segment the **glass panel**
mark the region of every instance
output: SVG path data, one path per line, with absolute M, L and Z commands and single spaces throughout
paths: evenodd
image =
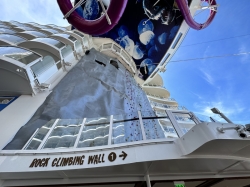
M 64 31 L 67 31 L 67 29 L 62 27 L 55 27 L 57 28 Z
M 44 31 L 47 31 L 54 34 L 59 33 L 59 31 L 52 29 L 44 29 Z
M 11 102 L 14 98 L 15 97 L 0 97 L 0 104 L 7 104 Z
M 16 44 L 21 42 L 26 41 L 26 40 L 20 37 L 13 35 L 5 34 L 1 34 L 0 37 L 0 39 L 2 39 L 10 42 Z
M 159 110 L 155 111 L 156 115 L 156 116 L 161 117 L 167 116 L 166 112 L 164 111 L 157 111 Z
M 81 33 L 76 31 L 73 32 L 81 36 L 82 37 L 83 37 L 85 36 Z
M 47 35 L 43 33 L 36 31 L 26 31 L 22 33 L 25 33 L 30 34 L 35 36 L 38 37 L 47 37 Z
M 81 133 L 80 139 L 78 143 L 78 148 L 85 147 L 92 147 L 99 146 L 108 145 L 109 130 L 110 124 L 110 117 L 101 117 L 97 118 L 89 118 L 87 119 L 83 128 L 83 130 Z
M 211 117 L 207 116 L 201 114 L 195 113 L 196 117 L 202 122 L 214 122 L 209 118 Z
M 168 116 L 165 117 L 167 118 L 163 118 L 159 119 L 159 123 L 160 123 L 164 131 L 164 134 L 166 138 L 178 138 L 178 135 L 175 130 Z
M 78 39 L 76 42 L 76 47 L 78 48 L 82 47 L 81 43 Z
M 11 22 L 12 25 L 16 27 L 21 27 L 26 26 L 22 23 L 14 22 Z
M 54 46 L 60 49 L 65 46 L 65 44 L 57 40 L 50 38 L 37 38 L 30 41 L 36 41 L 46 43 Z
M 12 34 L 16 33 L 16 32 L 10 29 L 4 28 L 0 28 L 0 33 L 5 33 Z
M 55 65 L 55 63 L 54 59 L 50 56 L 45 56 L 42 61 L 40 61 L 33 65 L 31 67 L 32 70 L 36 76 L 37 77 L 50 68 L 54 65 Z
M 50 148 L 70 148 L 74 147 L 75 142 L 81 126 L 83 119 L 62 119 L 58 121 L 55 127 L 51 133 L 44 146 L 43 149 Z
M 43 29 L 48 29 L 51 28 L 44 25 L 34 25 L 37 27 Z
M 164 130 L 159 122 L 159 117 L 157 117 L 154 111 L 141 111 L 142 119 L 146 136 L 146 139 L 158 139 L 165 138 L 164 131 Z M 165 113 L 164 117 L 168 118 L 167 114 Z
M 56 119 L 52 120 L 47 123 L 38 130 L 34 137 L 30 140 L 29 144 L 24 148 L 27 150 L 36 150 L 40 145 L 44 138 L 47 134 L 53 125 L 55 121 L 55 120 Z
M 3 24 L 0 24 L 0 27 L 3 28 L 7 28 L 7 29 L 11 27 Z
M 184 134 L 189 131 L 192 127 L 196 125 L 196 124 L 193 119 L 191 115 L 187 113 L 185 114 L 181 113 L 177 113 L 173 112 L 173 114 L 176 120 Z
M 31 31 L 36 29 L 26 26 L 20 26 L 22 27 L 17 27 L 19 28 L 26 31 Z
M 68 34 L 56 34 L 56 36 L 60 36 L 64 38 L 66 38 L 74 42 L 74 41 L 78 40 L 72 36 Z
M 73 50 L 71 46 L 67 45 L 66 47 L 62 49 L 62 54 L 63 58 L 66 58 L 68 55 L 73 54 Z
M 26 23 L 32 26 L 41 26 L 39 24 L 32 22 L 28 22 L 30 23 Z
M 14 47 L 0 47 L 0 55 L 1 55 L 14 59 L 23 63 L 27 65 L 28 64 L 42 57 L 30 51 L 25 50 L 25 49 Z
M 142 136 L 141 126 L 140 125 L 138 113 L 129 113 L 131 114 L 127 114 L 115 115 L 113 118 L 112 139 L 112 144 L 126 143 L 129 142 L 139 141 L 143 139 Z

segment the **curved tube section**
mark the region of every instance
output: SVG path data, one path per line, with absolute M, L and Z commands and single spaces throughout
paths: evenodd
M 127 3 L 128 0 L 110 0 L 110 4 L 107 10 L 107 14 L 108 14 L 111 21 L 111 25 L 109 25 L 106 19 L 105 15 L 101 16 L 99 19 L 93 20 L 86 20 L 83 18 L 75 11 L 67 18 L 68 22 L 75 27 L 75 28 L 84 33 L 92 35 L 100 35 L 105 33 L 112 29 L 118 22 L 123 14 L 124 11 L 126 7 Z M 70 0 L 57 0 L 59 6 L 64 16 L 66 14 L 73 8 L 72 4 Z
M 210 25 L 210 24 L 213 20 L 216 14 L 216 10 L 210 10 L 210 15 L 206 22 L 202 24 L 201 23 L 197 23 L 193 18 L 190 12 L 187 2 L 187 0 L 176 0 L 176 2 L 181 12 L 184 17 L 185 20 L 190 27 L 196 30 L 200 30 L 205 28 Z M 217 5 L 216 0 L 202 0 L 206 2 L 207 2 L 212 6 Z

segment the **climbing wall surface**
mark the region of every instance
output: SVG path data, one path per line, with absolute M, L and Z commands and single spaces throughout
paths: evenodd
M 130 76 L 128 72 L 126 72 L 126 86 L 125 93 L 126 91 L 125 106 L 125 113 L 126 113 L 132 118 L 138 118 L 138 114 L 137 111 L 141 111 L 142 117 L 155 117 L 155 113 L 152 109 L 148 99 L 145 93 L 140 86 L 137 85 L 134 78 Z M 165 137 L 161 126 L 158 121 L 159 120 L 143 120 L 143 123 L 146 136 L 147 139 L 156 139 L 163 138 Z M 126 141 L 135 141 L 142 140 L 142 136 L 140 132 L 141 132 L 139 121 L 137 120 L 138 121 L 126 122 L 125 125 L 125 133 Z
M 124 68 L 122 64 L 118 63 L 119 67 L 118 69 L 109 63 L 110 59 L 109 57 L 93 49 L 91 49 L 90 53 L 82 58 L 79 62 L 60 82 L 53 90 L 42 105 L 38 109 L 28 123 L 19 130 L 13 139 L 4 149 L 21 149 L 25 144 L 37 128 L 41 127 L 49 121 L 53 119 L 75 119 L 92 118 L 122 114 L 127 117 L 123 119 L 139 117 L 138 116 L 137 110 L 147 111 L 147 115 L 154 116 L 154 112 L 153 112 L 146 95 L 139 85 L 135 81 L 131 74 Z M 124 122 L 125 134 L 125 141 L 137 141 L 142 139 L 139 121 Z M 144 126 L 148 139 L 164 137 L 163 133 L 159 124 L 149 119 L 150 123 L 146 122 Z M 155 127 L 154 131 L 149 129 Z

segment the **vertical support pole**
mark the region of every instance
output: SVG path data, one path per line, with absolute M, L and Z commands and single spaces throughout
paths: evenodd
M 150 178 L 148 174 L 145 175 L 147 186 L 147 187 L 151 187 L 151 185 Z
M 179 137 L 182 137 L 184 134 L 175 118 L 171 111 L 167 110 L 166 111 L 166 112 L 169 118 L 177 133 Z
M 81 122 L 81 126 L 78 133 L 74 146 L 74 148 L 76 148 L 78 144 L 79 140 L 80 139 L 83 128 L 86 121 L 86 118 L 84 118 L 82 124 Z
M 112 137 L 113 123 L 113 115 L 110 116 L 110 121 L 109 134 L 108 141 L 108 145 L 111 145 L 112 143 Z
M 146 140 L 146 136 L 144 127 L 142 118 L 141 111 L 138 111 L 139 120 L 141 127 L 142 134 L 143 140 Z
M 198 119 L 200 118 L 197 118 L 193 112 L 190 112 L 190 114 L 194 122 L 197 124 L 198 124 L 202 122 Z
M 57 123 L 58 123 L 59 119 L 56 119 L 56 120 L 52 126 L 47 134 L 44 138 L 40 145 L 39 146 L 37 150 L 43 149 L 42 148 L 44 144 L 47 140 L 53 130 Z
M 26 143 L 23 147 L 22 150 L 24 150 L 28 145 L 33 138 L 36 134 L 39 129 L 38 127 L 36 130 Z

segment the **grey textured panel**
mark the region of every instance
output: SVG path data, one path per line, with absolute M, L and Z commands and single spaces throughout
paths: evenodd
M 137 112 L 139 106 L 146 110 L 152 111 L 149 103 L 146 99 L 146 95 L 136 83 L 135 81 L 132 83 L 126 83 L 127 78 L 130 77 L 130 80 L 134 80 L 132 76 L 126 71 L 124 67 L 119 63 L 119 70 L 109 63 L 110 58 L 91 48 L 91 52 L 83 57 L 80 61 L 61 81 L 54 89 L 52 93 L 47 98 L 41 107 L 36 112 L 27 124 L 20 129 L 12 141 L 3 149 L 21 149 L 36 129 L 39 128 L 52 119 L 60 118 L 63 119 L 76 119 L 98 117 L 120 114 L 127 112 Z M 132 103 L 127 100 L 131 100 L 131 91 L 140 93 L 140 98 L 135 95 Z M 142 97 L 144 97 L 147 103 L 142 105 Z M 99 64 L 95 60 L 101 61 L 104 65 Z M 128 94 L 127 97 L 126 90 L 130 90 Z

